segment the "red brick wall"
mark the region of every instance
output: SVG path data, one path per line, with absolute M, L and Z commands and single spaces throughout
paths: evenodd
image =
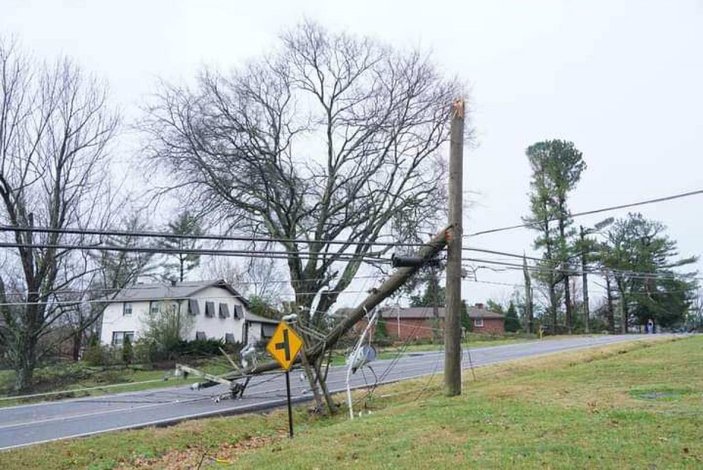
M 483 318 L 483 327 L 478 327 L 474 325 L 473 330 L 474 333 L 503 334 L 504 332 L 504 319 L 496 318 Z
M 433 319 L 423 319 L 401 318 L 399 324 L 397 319 L 393 318 L 385 318 L 386 326 L 386 330 L 390 338 L 402 340 L 428 340 L 433 338 L 433 329 L 435 323 Z M 504 334 L 504 319 L 493 319 L 484 318 L 482 327 L 473 326 L 473 332 L 477 333 L 496 334 Z M 366 320 L 363 320 L 355 325 L 354 330 L 358 335 L 362 332 L 366 325 Z M 439 328 L 443 330 L 444 323 L 443 319 L 439 319 Z
M 401 318 L 399 324 L 397 319 L 393 318 L 385 318 L 386 326 L 386 330 L 389 338 L 396 339 L 405 340 L 409 338 L 412 340 L 421 340 L 432 339 L 433 335 L 432 329 L 434 321 L 430 319 L 405 319 Z M 357 334 L 361 334 L 367 323 L 365 319 L 357 323 L 353 329 Z M 440 328 L 443 328 L 443 320 L 440 318 Z
M 400 319 L 400 323 L 398 323 L 397 319 L 386 319 L 386 330 L 389 336 L 389 337 L 404 340 L 408 339 L 413 340 L 428 339 L 432 339 L 433 335 L 433 329 L 434 321 L 430 319 Z M 443 325 L 443 321 L 440 319 L 440 329 Z

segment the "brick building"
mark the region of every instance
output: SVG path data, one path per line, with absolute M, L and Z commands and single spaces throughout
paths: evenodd
M 431 339 L 433 330 L 438 323 L 438 328 L 443 328 L 445 309 L 441 307 L 437 309 L 438 319 L 435 319 L 433 307 L 412 307 L 408 308 L 394 307 L 384 307 L 381 313 L 381 317 L 385 322 L 386 330 L 390 338 L 398 340 L 412 340 Z M 469 317 L 472 323 L 474 333 L 499 334 L 504 334 L 504 316 L 500 314 L 487 310 L 483 304 L 478 304 L 468 308 Z

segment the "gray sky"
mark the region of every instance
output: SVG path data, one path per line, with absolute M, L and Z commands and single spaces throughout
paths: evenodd
M 529 169 L 523 152 L 528 145 L 547 138 L 571 139 L 584 154 L 588 167 L 570 202 L 572 211 L 587 210 L 703 188 L 703 2 L 694 0 L 654 1 L 415 1 L 393 2 L 276 1 L 260 2 L 210 1 L 56 1 L 0 0 L 0 34 L 16 34 L 25 48 L 49 59 L 64 53 L 109 82 L 113 99 L 128 119 L 138 116 L 136 108 L 153 89 L 157 79 L 190 80 L 203 64 L 230 68 L 272 47 L 280 30 L 308 17 L 332 29 L 372 35 L 400 48 L 418 46 L 431 50 L 440 68 L 471 83 L 470 105 L 477 138 L 475 147 L 466 153 L 465 188 L 480 193 L 466 223 L 466 233 L 518 223 L 528 212 Z M 703 230 L 700 208 L 703 195 L 639 209 L 645 216 L 665 223 L 684 255 L 700 255 Z M 529 254 L 534 233 L 519 230 L 474 238 L 471 246 Z M 472 301 L 507 298 L 512 288 L 465 282 L 464 297 Z M 481 269 L 478 280 L 520 284 L 520 273 L 493 273 Z M 607 215 L 580 218 L 576 221 L 590 226 Z

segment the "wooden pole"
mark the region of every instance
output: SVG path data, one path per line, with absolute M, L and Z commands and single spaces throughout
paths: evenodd
M 446 290 L 446 310 L 444 330 L 445 356 L 444 376 L 445 380 L 445 395 L 450 396 L 456 396 L 461 394 L 461 335 L 460 324 L 461 306 L 462 238 L 463 232 L 462 223 L 463 213 L 462 209 L 463 191 L 462 175 L 463 171 L 464 111 L 464 100 L 458 99 L 452 105 L 451 113 L 450 134 L 449 185 L 449 212 L 448 216 L 449 234 L 447 243 Z
M 523 272 L 525 287 L 525 303 L 526 325 L 526 329 L 527 333 L 534 333 L 534 326 L 533 303 L 533 294 L 531 286 L 531 279 L 527 263 L 526 257 L 523 253 Z
M 589 325 L 590 319 L 588 285 L 587 274 L 586 269 L 587 265 L 586 260 L 585 233 L 583 226 L 580 226 L 581 254 L 581 267 L 582 271 L 583 293 L 584 323 L 585 321 L 585 333 L 590 334 L 590 329 Z
M 324 351 L 335 345 L 338 340 L 369 312 L 390 296 L 423 266 L 400 267 L 377 288 L 372 289 L 370 295 L 357 306 L 348 313 L 346 317 L 327 334 L 324 341 L 321 341 L 306 351 L 308 361 L 312 362 Z M 416 256 L 422 259 L 424 264 L 434 259 L 445 247 L 447 243 L 447 234 L 450 228 L 445 228 L 440 231 L 427 243 L 420 249 Z M 280 365 L 274 360 L 243 371 L 234 371 L 221 376 L 227 380 L 231 380 L 254 373 L 261 373 L 280 369 Z M 300 355 L 295 361 L 300 363 Z

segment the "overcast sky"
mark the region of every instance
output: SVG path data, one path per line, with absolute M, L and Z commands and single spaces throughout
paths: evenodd
M 109 82 L 113 99 L 128 120 L 138 116 L 137 107 L 152 90 L 158 77 L 174 81 L 191 79 L 203 64 L 229 68 L 271 48 L 281 30 L 309 17 L 332 29 L 373 36 L 398 47 L 420 47 L 433 51 L 434 59 L 447 74 L 454 74 L 471 83 L 470 105 L 476 134 L 476 145 L 465 154 L 465 189 L 477 192 L 475 205 L 466 221 L 466 233 L 515 224 L 528 212 L 529 169 L 523 150 L 536 141 L 553 138 L 572 140 L 583 153 L 588 167 L 570 201 L 571 210 L 576 212 L 703 188 L 703 1 L 646 1 L 422 1 L 384 2 L 379 0 L 346 2 L 322 1 L 62 1 L 0 0 L 0 33 L 17 35 L 23 47 L 48 60 L 64 53 Z M 684 255 L 700 255 L 703 226 L 700 207 L 703 195 L 638 209 L 647 217 L 664 222 Z M 530 254 L 533 232 L 518 230 L 471 239 L 470 246 Z M 473 302 L 492 297 L 507 300 L 511 287 L 466 282 L 463 295 Z M 478 280 L 520 284 L 520 273 L 495 273 L 480 269 Z M 577 222 L 589 226 L 603 219 L 606 215 L 579 218 Z

